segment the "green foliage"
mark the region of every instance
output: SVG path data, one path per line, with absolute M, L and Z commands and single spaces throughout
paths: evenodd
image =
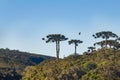
M 95 71 L 91 71 L 87 73 L 88 74 L 83 75 L 81 80 L 104 80 L 104 79 L 101 74 L 96 74 L 96 72 Z
M 87 62 L 84 64 L 84 68 L 89 71 L 97 68 L 97 64 L 96 64 L 93 62 Z
M 19 80 L 21 78 L 21 74 L 22 74 L 26 66 L 29 66 L 36 65 L 44 60 L 52 58 L 52 57 L 40 55 L 28 53 L 29 52 L 21 52 L 17 50 L 9 50 L 8 48 L 6 49 L 0 49 L 0 80 Z
M 118 49 L 115 53 L 116 53 L 116 65 L 115 65 L 113 60 L 114 56 L 114 50 L 112 49 L 106 49 L 106 53 L 105 54 L 103 49 L 99 49 L 101 50 L 95 51 L 94 53 L 87 55 L 89 54 L 79 55 L 71 55 L 63 59 L 62 59 L 58 62 L 57 62 L 53 60 L 48 61 L 44 61 L 38 65 L 37 66 L 33 66 L 33 68 L 29 69 L 30 68 L 26 68 L 26 70 L 23 75 L 22 80 L 54 80 L 120 80 L 120 52 Z
M 120 80 L 120 52 L 119 47 L 120 49 L 120 44 L 118 40 L 120 40 L 117 35 L 113 33 L 110 31 L 101 31 L 103 32 L 99 32 L 93 35 L 94 38 L 103 38 L 104 40 L 100 42 L 96 42 L 95 44 L 99 45 L 103 48 L 96 51 L 94 49 L 96 48 L 92 47 L 88 47 L 88 48 L 90 52 L 86 52 L 82 55 L 74 54 L 76 55 L 71 55 L 63 59 L 60 59 L 59 62 L 52 59 L 53 60 L 45 60 L 50 58 L 51 57 L 38 55 L 29 54 L 26 52 L 22 52 L 14 50 L 4 49 L 0 49 L 0 79 L 5 80 L 10 80 L 8 79 L 15 80 L 19 80 L 21 77 L 21 72 L 22 74 L 22 80 Z M 63 41 L 69 39 L 64 36 L 65 35 L 57 34 L 51 34 L 47 36 L 46 35 L 46 39 L 44 38 L 41 39 L 46 41 L 46 43 L 51 42 L 55 42 L 56 44 L 56 53 L 57 59 L 59 59 L 60 43 L 60 41 Z M 78 43 L 82 43 L 82 41 L 78 40 L 72 40 L 68 42 L 70 44 L 74 43 L 75 45 L 75 54 L 76 52 L 76 46 L 78 46 Z M 112 38 L 117 38 L 114 40 L 109 40 Z M 38 65 L 36 64 L 41 63 Z M 109 45 L 110 47 L 107 46 Z

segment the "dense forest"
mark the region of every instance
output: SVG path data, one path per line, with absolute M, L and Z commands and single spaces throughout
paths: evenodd
M 26 52 L 22 52 L 18 50 L 9 50 L 8 48 L 6 49 L 0 49 L 0 80 L 20 80 L 22 76 L 22 74 L 26 66 L 34 66 L 38 64 L 44 60 L 48 59 L 52 59 L 53 57 L 46 56 L 42 55 L 35 54 Z

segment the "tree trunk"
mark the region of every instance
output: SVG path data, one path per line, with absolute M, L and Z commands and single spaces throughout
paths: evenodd
M 112 48 L 111 44 L 110 46 L 110 50 Z
M 106 36 L 105 43 L 105 47 L 107 50 L 107 38 Z
M 106 53 L 107 47 L 107 35 L 105 41 L 105 46 L 104 53 Z
M 75 55 L 77 54 L 77 50 L 76 52 L 77 48 L 76 43 L 75 45 Z
M 56 41 L 56 57 L 58 62 L 59 60 L 59 56 L 60 46 L 60 42 L 58 41 Z
M 59 57 L 60 47 L 60 41 L 58 41 L 58 51 L 57 56 L 59 61 Z
M 93 48 L 92 47 L 91 52 L 93 52 Z
M 56 57 L 58 61 L 58 42 L 56 40 Z

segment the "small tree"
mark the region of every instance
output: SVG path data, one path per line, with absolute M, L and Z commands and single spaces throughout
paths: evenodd
M 113 47 L 117 44 L 119 43 L 115 41 L 117 40 L 107 40 L 107 44 L 105 44 L 105 40 L 102 41 L 94 43 L 94 46 L 98 45 L 102 47 L 102 48 L 107 45 L 109 45 L 110 49 L 111 48 Z
M 95 49 L 95 47 L 88 47 L 88 52 L 93 52 Z
M 46 41 L 46 43 L 51 42 L 55 43 L 54 42 L 56 43 L 56 54 L 57 60 L 59 60 L 59 56 L 60 48 L 60 41 L 64 41 L 68 39 L 68 37 L 67 39 L 64 35 L 58 34 L 50 34 L 46 36 L 46 39 L 44 38 L 41 39 Z
M 77 48 L 78 44 L 83 43 L 83 41 L 74 39 L 70 39 L 72 40 L 68 41 L 69 45 L 72 44 L 76 45 L 75 46 L 75 56 L 77 53 Z
M 104 45 L 104 41 L 102 41 L 94 43 L 94 46 L 98 45 L 101 46 L 102 49 Z

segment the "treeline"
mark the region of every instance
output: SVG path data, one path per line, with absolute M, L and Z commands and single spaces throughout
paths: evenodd
M 119 44 L 120 38 L 117 34 L 116 34 L 110 31 L 100 31 L 102 32 L 98 32 L 92 35 L 95 39 L 100 38 L 104 39 L 103 40 L 99 42 L 95 42 L 93 45 L 93 46 L 88 47 L 88 52 L 91 52 L 89 51 L 94 52 L 92 51 L 96 49 L 95 46 L 98 45 L 102 47 L 103 48 L 108 48 L 108 45 L 111 49 L 112 47 L 115 51 L 116 50 L 120 48 L 120 42 Z M 50 34 L 45 37 L 47 38 L 42 38 L 43 41 L 44 39 L 46 43 L 52 42 L 56 44 L 56 55 L 57 61 L 59 61 L 59 57 L 60 47 L 60 43 L 61 41 L 65 41 L 69 39 L 70 38 L 66 38 L 64 35 L 60 34 Z M 74 55 L 77 55 L 77 48 L 78 44 L 82 43 L 84 42 L 78 39 L 72 39 L 67 42 L 70 44 L 74 44 L 75 46 L 75 50 Z M 80 32 L 79 35 L 81 34 Z

